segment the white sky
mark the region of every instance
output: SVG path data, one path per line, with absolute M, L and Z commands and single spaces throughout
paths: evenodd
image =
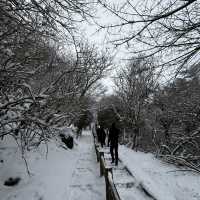
M 126 45 L 123 45 L 116 48 L 111 42 L 108 42 L 117 37 L 118 37 L 119 32 L 116 32 L 116 35 L 110 35 L 108 34 L 106 29 L 101 29 L 101 31 L 98 31 L 99 29 L 98 25 L 94 23 L 98 21 L 98 24 L 108 25 L 109 24 L 116 24 L 118 18 L 112 14 L 110 12 L 106 11 L 99 6 L 96 9 L 94 21 L 92 21 L 89 23 L 83 23 L 82 28 L 82 33 L 91 43 L 96 45 L 100 50 L 103 49 L 107 49 L 111 52 L 111 56 L 115 55 L 114 58 L 113 64 L 115 69 L 109 74 L 107 78 L 103 79 L 102 83 L 106 86 L 107 86 L 108 90 L 107 94 L 111 94 L 112 93 L 114 88 L 114 84 L 112 80 L 112 77 L 116 75 L 115 74 L 116 69 L 118 69 L 122 67 L 127 63 L 127 59 L 128 59 L 132 56 L 133 56 Z M 108 0 L 112 3 L 119 4 L 126 1 L 127 0 Z M 121 32 L 120 33 L 125 34 L 125 32 L 129 33 L 131 27 L 127 28 L 129 29 L 126 29 Z M 141 1 L 136 0 L 132 0 L 131 3 L 136 4 Z M 166 82 L 164 76 L 162 82 Z M 141 46 L 138 48 L 142 48 Z M 169 75 L 166 76 L 169 77 Z M 136 45 L 138 44 L 133 44 Z
M 126 61 L 122 60 L 125 59 L 127 54 L 123 48 L 124 47 L 120 47 L 116 48 L 108 41 L 112 38 L 108 38 L 109 36 L 106 31 L 105 29 L 100 31 L 98 31 L 99 28 L 97 24 L 96 25 L 94 21 L 89 22 L 91 23 L 84 23 L 82 27 L 82 32 L 85 36 L 91 43 L 96 45 L 100 50 L 103 49 L 108 49 L 112 57 L 114 54 L 114 58 L 113 62 L 114 68 L 120 68 L 123 64 Z M 112 13 L 105 12 L 101 7 L 97 8 L 96 7 L 97 11 L 95 14 L 95 21 L 101 24 L 106 24 L 111 23 L 115 18 L 110 14 Z M 107 85 L 108 90 L 107 94 L 111 94 L 113 91 L 114 84 L 111 77 L 115 75 L 115 69 L 110 73 L 109 72 L 108 77 L 104 78 L 102 82 L 106 87 Z

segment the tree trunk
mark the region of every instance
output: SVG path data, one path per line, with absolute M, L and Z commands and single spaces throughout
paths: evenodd
M 139 132 L 139 128 L 137 128 L 139 127 L 135 128 L 134 134 L 135 132 L 133 139 L 132 149 L 135 149 L 137 152 L 137 141 L 138 143 L 137 139 L 138 141 Z
M 165 133 L 165 140 L 167 146 L 168 144 L 169 146 L 170 142 L 169 129 L 165 129 L 164 135 Z

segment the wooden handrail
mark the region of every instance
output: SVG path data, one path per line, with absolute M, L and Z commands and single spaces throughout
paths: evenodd
M 106 166 L 106 164 L 104 156 L 104 152 L 103 151 L 99 151 L 98 147 L 100 146 L 97 144 L 95 138 L 94 141 L 94 145 L 96 153 L 97 158 L 97 162 L 101 163 L 100 164 L 100 176 L 103 176 L 104 174 L 106 186 L 106 200 L 121 200 L 121 199 L 118 193 L 114 183 L 113 178 L 112 167 L 110 167 Z
M 97 159 L 97 163 L 98 162 L 100 161 L 100 157 L 99 153 L 98 148 L 99 145 L 95 143 L 94 145 Z
M 121 200 L 121 199 L 118 193 L 113 180 L 112 168 L 111 167 L 107 167 L 106 169 L 105 167 L 105 172 L 104 177 L 105 175 L 106 189 L 106 200 Z
M 104 162 L 104 152 L 100 152 L 99 155 L 100 153 L 100 176 L 103 176 L 104 174 L 105 163 Z
M 108 172 L 108 180 L 109 194 L 109 198 L 106 200 L 120 200 L 120 198 L 116 188 L 114 184 L 113 177 L 111 172 Z

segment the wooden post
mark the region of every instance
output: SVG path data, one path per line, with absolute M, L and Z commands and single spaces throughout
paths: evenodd
M 111 172 L 112 174 L 112 167 L 106 167 L 105 170 L 105 175 L 104 173 L 105 178 L 106 188 L 106 200 L 111 200 L 111 194 L 109 184 L 108 176 L 108 172 Z
M 103 161 L 104 157 L 104 152 L 99 152 L 100 154 L 100 176 L 103 176 L 104 170 L 104 165 Z
M 95 149 L 97 158 L 97 162 L 99 162 L 99 157 L 98 146 L 99 145 L 95 144 Z

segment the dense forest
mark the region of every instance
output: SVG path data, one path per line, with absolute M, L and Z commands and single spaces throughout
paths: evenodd
M 135 2 L 128 0 L 116 3 L 111 1 L 53 0 L 0 0 L 0 131 L 0 135 L 2 142 L 7 135 L 12 136 L 22 150 L 22 155 L 26 151 L 37 147 L 54 135 L 54 127 L 75 125 L 81 129 L 91 122 L 95 113 L 98 115 L 98 123 L 108 129 L 113 120 L 118 122 L 122 134 L 121 142 L 136 150 L 153 152 L 167 161 L 187 166 L 199 172 L 200 160 L 200 106 L 199 39 L 200 3 L 195 0 L 178 1 L 170 0 L 164 2 L 160 0 L 152 1 L 148 0 Z M 108 35 L 108 44 L 116 48 L 124 48 L 130 56 L 126 55 L 122 66 L 116 66 L 113 55 L 108 49 L 92 44 L 81 32 L 81 24 L 92 22 L 96 25 L 98 34 L 105 30 Z M 105 89 L 101 81 L 112 69 L 114 87 L 112 95 L 105 95 Z M 99 22 L 95 15 L 99 8 L 113 19 Z

